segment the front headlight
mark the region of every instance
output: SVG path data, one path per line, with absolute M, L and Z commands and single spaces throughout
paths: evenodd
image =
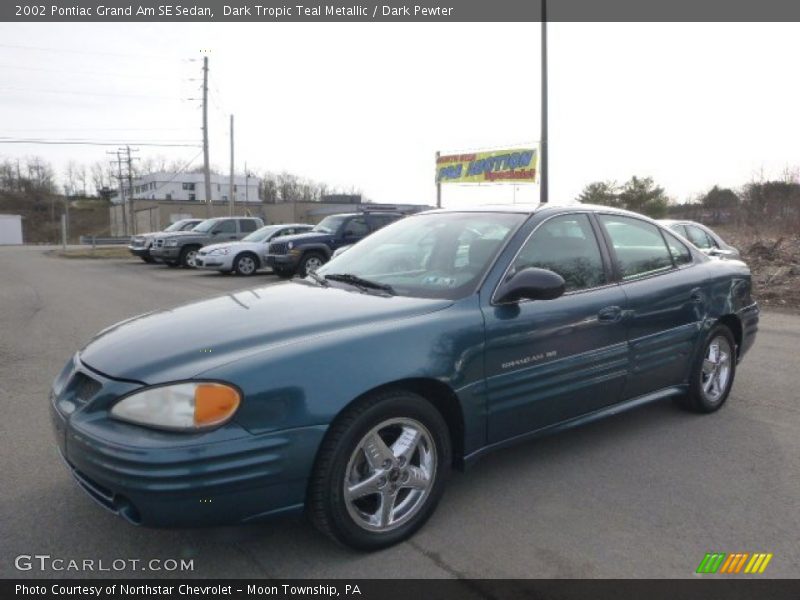
M 194 431 L 206 429 L 220 425 L 228 421 L 236 411 L 241 401 L 241 393 L 232 386 L 215 382 L 187 382 L 145 389 L 124 398 L 112 407 L 110 413 L 112 417 L 135 424 L 158 428 L 183 431 Z
M 165 246 L 170 247 L 175 247 L 179 244 L 177 239 L 169 239 L 165 241 Z
M 222 248 L 217 248 L 212 250 L 207 254 L 212 255 L 228 255 L 230 251 L 230 248 L 226 247 Z
M 287 249 L 290 250 L 294 247 L 293 241 L 292 243 L 291 241 L 287 243 Z

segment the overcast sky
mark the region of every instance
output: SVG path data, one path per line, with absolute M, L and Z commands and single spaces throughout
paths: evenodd
M 236 170 L 290 172 L 337 186 L 358 188 L 377 202 L 434 203 L 434 152 L 532 145 L 539 139 L 539 24 L 281 23 L 225 24 L 4 24 L 0 24 L 0 137 L 81 138 L 130 142 L 174 141 L 199 144 L 201 116 L 199 101 L 201 80 L 201 49 L 210 56 L 210 111 L 212 164 L 228 171 L 228 114 L 235 114 Z M 550 99 L 551 201 L 572 200 L 589 181 L 650 175 L 674 197 L 682 201 L 714 185 L 741 186 L 759 173 L 776 178 L 788 167 L 800 166 L 800 83 L 796 62 L 800 52 L 800 24 L 555 24 L 550 24 Z M 0 157 L 42 156 L 61 170 L 69 159 L 87 163 L 107 159 L 104 147 L 0 145 Z M 444 203 L 535 200 L 538 186 L 444 186 Z M 202 162 L 199 148 L 140 148 L 142 156 L 161 154 L 172 160 Z

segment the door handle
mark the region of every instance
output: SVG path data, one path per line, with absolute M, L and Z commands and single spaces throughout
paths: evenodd
M 603 308 L 599 311 L 597 317 L 599 322 L 608 323 L 618 322 L 621 318 L 622 314 L 622 309 L 618 306 L 611 306 Z

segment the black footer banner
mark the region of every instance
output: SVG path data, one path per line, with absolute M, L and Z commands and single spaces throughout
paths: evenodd
M 702 579 L 676 580 L 507 580 L 485 579 L 435 580 L 410 579 L 396 580 L 158 580 L 3 580 L 0 584 L 0 599 L 43 598 L 61 600 L 83 598 L 132 600 L 153 598 L 195 600 L 218 598 L 291 600 L 332 598 L 362 600 L 454 600 L 559 599 L 585 598 L 595 600 L 619 600 L 630 598 L 653 600 L 733 600 L 742 599 L 797 600 L 800 596 L 800 580 L 727 579 L 716 577 Z

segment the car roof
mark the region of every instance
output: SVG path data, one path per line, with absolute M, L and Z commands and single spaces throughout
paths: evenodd
M 635 212 L 613 207 L 575 202 L 564 204 L 545 204 L 537 203 L 515 204 L 488 204 L 465 207 L 436 209 L 417 214 L 455 213 L 466 212 L 490 212 L 524 214 L 530 215 L 541 212 L 564 213 L 573 212 L 577 210 L 595 212 L 603 212 L 648 219 L 652 221 L 649 217 Z

